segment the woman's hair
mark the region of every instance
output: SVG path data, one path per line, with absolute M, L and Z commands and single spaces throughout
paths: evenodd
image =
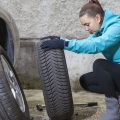
M 89 0 L 89 2 L 83 6 L 81 10 L 80 9 L 79 17 L 81 17 L 86 14 L 92 17 L 94 17 L 98 14 L 100 14 L 103 19 L 104 13 L 104 11 L 101 5 L 98 0 Z

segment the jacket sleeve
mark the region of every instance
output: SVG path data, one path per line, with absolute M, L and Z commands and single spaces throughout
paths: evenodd
M 80 40 L 72 39 L 73 40 L 64 39 L 65 41 L 69 41 L 69 43 L 67 47 L 64 48 L 67 50 L 72 51 L 78 53 L 82 53 L 95 54 L 101 52 L 102 52 L 110 47 L 115 45 L 119 43 L 120 41 L 120 25 L 118 26 L 112 25 L 108 28 L 107 28 L 106 32 L 103 34 L 101 35 L 103 36 L 95 37 L 94 36 L 94 35 L 89 37 L 85 39 Z

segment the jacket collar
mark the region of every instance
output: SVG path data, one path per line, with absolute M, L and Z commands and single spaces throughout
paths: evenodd
M 113 18 L 113 14 L 112 11 L 108 10 L 110 9 L 105 9 L 104 12 L 104 18 L 100 29 L 104 28 L 106 24 L 107 21 L 108 23 L 108 19 L 109 21 L 112 16 Z
M 100 28 L 96 34 L 98 34 L 96 35 L 102 34 L 103 31 L 108 21 L 113 15 L 112 11 L 108 10 L 110 9 L 105 9 L 104 12 L 104 16 L 102 24 Z

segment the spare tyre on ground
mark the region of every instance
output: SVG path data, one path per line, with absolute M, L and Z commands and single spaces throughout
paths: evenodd
M 38 68 L 40 76 L 40 80 L 42 81 L 43 93 L 45 101 L 47 111 L 48 115 L 49 116 L 51 120 L 71 120 L 73 113 L 73 102 L 71 90 L 69 78 L 67 69 L 66 62 L 64 54 L 64 51 L 55 49 L 55 50 L 46 51 L 42 50 L 40 46 L 42 42 L 50 39 L 45 39 L 45 40 L 38 42 L 36 45 L 37 58 Z

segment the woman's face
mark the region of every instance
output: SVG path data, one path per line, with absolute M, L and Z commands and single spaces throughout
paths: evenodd
M 80 16 L 80 21 L 83 26 L 84 26 L 86 31 L 87 31 L 91 34 L 96 33 L 100 28 L 101 26 L 100 22 L 101 24 L 101 17 L 98 13 L 95 17 L 90 17 L 90 16 L 86 14 L 84 15 L 81 17 Z

